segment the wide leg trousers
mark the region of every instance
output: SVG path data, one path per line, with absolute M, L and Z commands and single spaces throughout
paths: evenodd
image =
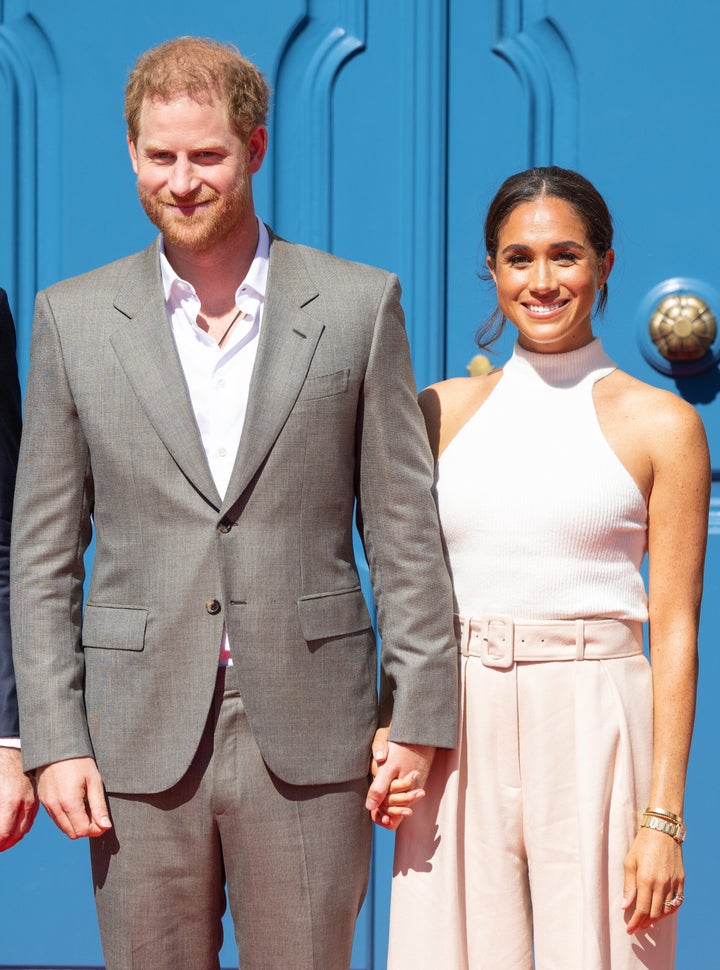
M 291 786 L 274 776 L 263 762 L 248 723 L 232 667 L 220 672 L 213 707 L 196 757 L 183 779 L 170 790 L 154 795 L 108 795 L 114 829 L 91 842 L 91 857 L 103 951 L 108 970 L 217 970 L 227 886 L 242 970 L 348 970 L 355 923 L 367 886 L 372 828 L 364 806 L 367 778 L 337 785 Z
M 623 860 L 633 840 L 650 788 L 652 736 L 652 688 L 650 667 L 643 654 L 627 658 L 513 664 L 509 669 L 487 668 L 479 657 L 461 657 L 461 729 L 458 750 L 438 752 L 425 797 L 397 832 L 391 911 L 389 970 L 531 970 L 669 970 L 673 967 L 677 915 L 664 919 L 647 931 L 628 937 L 623 909 Z

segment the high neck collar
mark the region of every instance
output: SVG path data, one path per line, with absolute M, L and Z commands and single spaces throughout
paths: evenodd
M 522 375 L 535 375 L 544 384 L 556 387 L 570 387 L 578 384 L 590 375 L 600 371 L 610 372 L 617 366 L 605 353 L 599 338 L 595 338 L 590 342 L 575 350 L 554 354 L 537 353 L 525 349 L 516 341 L 512 357 L 505 368 Z

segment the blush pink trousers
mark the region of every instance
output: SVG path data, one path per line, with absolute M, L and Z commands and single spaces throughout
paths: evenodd
M 623 909 L 623 860 L 632 842 L 649 793 L 652 740 L 652 672 L 639 644 L 639 625 L 610 621 L 614 629 L 594 629 L 595 649 L 584 654 L 609 658 L 510 662 L 510 666 L 488 666 L 465 630 L 461 658 L 461 730 L 456 751 L 438 751 L 424 799 L 397 832 L 392 895 L 388 970 L 640 970 L 669 970 L 673 967 L 677 916 L 666 918 L 645 932 L 628 937 Z M 540 637 L 545 654 L 553 657 L 551 637 Z M 626 637 L 626 650 L 616 642 Z

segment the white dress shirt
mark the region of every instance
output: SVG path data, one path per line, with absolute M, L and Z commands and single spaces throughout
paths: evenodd
M 244 314 L 233 326 L 223 347 L 196 323 L 201 304 L 193 286 L 176 275 L 166 257 L 161 239 L 160 260 L 164 292 L 171 328 L 185 377 L 198 428 L 211 473 L 221 498 L 225 495 L 235 461 L 245 419 L 250 381 L 255 360 L 266 290 L 269 260 L 269 237 L 265 225 L 258 219 L 259 236 L 255 256 L 248 272 L 235 294 L 235 306 Z M 232 663 L 226 631 L 223 627 L 220 664 Z

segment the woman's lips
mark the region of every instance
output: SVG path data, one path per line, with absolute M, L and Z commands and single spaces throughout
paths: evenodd
M 534 304 L 524 303 L 523 306 L 530 314 L 539 317 L 548 316 L 555 312 L 564 308 L 570 302 L 567 300 L 561 300 L 548 304 Z

